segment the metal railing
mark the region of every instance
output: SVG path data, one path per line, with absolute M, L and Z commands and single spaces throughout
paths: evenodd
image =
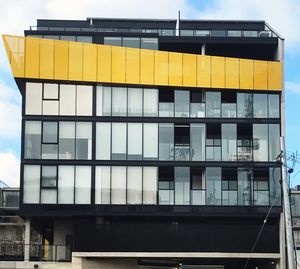
M 71 246 L 61 245 L 52 245 L 32 244 L 28 245 L 24 244 L 8 243 L 0 243 L 0 261 L 7 261 L 11 260 L 16 261 L 24 260 L 24 255 L 27 245 L 29 248 L 29 261 L 37 261 L 58 262 L 67 262 L 71 261 L 72 250 Z
M 161 36 L 176 36 L 178 32 L 179 36 L 204 37 L 259 37 L 278 37 L 277 34 L 270 30 L 227 30 L 197 29 L 184 29 L 180 30 L 172 29 L 155 29 L 133 28 L 115 28 L 93 27 L 63 27 L 41 26 L 30 26 L 30 31 L 39 31 L 72 32 L 90 32 L 113 33 L 132 33 L 155 34 Z

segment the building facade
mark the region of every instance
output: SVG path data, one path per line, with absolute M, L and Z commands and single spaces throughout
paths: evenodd
M 282 149 L 279 138 L 284 136 L 283 55 L 283 40 L 264 21 L 219 21 L 108 19 L 89 18 L 85 21 L 37 20 L 37 26 L 25 31 L 25 37 L 4 36 L 4 42 L 15 79 L 23 98 L 20 214 L 28 224 L 40 232 L 46 244 L 63 247 L 56 251 L 56 259 L 65 261 L 70 248 L 75 256 L 104 269 L 117 264 L 131 268 L 243 268 L 285 268 L 280 179 L 281 167 L 276 158 Z

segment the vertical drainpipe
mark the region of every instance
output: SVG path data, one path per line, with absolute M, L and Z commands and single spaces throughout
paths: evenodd
M 175 34 L 176 36 L 180 36 L 180 10 L 178 10 L 177 20 L 176 23 L 176 27 Z

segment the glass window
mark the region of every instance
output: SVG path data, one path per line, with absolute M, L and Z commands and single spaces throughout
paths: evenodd
M 200 168 L 192 168 L 190 169 L 191 177 L 191 204 L 194 205 L 205 205 L 205 184 L 204 169 Z
M 76 111 L 76 115 L 83 116 L 91 116 L 92 114 L 92 102 L 93 94 L 92 90 L 93 90 L 92 86 L 81 85 L 77 85 L 77 100 Z
M 172 123 L 160 123 L 159 126 L 159 160 L 174 160 L 174 124 Z
M 141 38 L 141 48 L 144 49 L 157 50 L 158 48 L 158 42 L 157 38 Z
M 123 37 L 123 46 L 126 47 L 136 48 L 140 48 L 140 38 L 132 37 Z
M 208 30 L 195 30 L 195 36 L 209 36 L 210 35 L 210 31 Z
M 43 99 L 45 99 L 58 100 L 58 84 L 54 84 L 44 83 L 44 86 Z
M 57 202 L 57 193 L 56 189 L 41 189 L 41 204 L 56 204 Z
M 72 41 L 76 41 L 76 36 L 60 36 L 60 40 Z
M 188 161 L 190 158 L 190 129 L 189 125 L 184 125 L 176 124 L 174 130 L 174 136 L 175 150 L 175 154 L 174 156 L 176 161 Z
M 142 123 L 128 123 L 128 152 L 127 159 L 130 160 L 142 160 Z
M 236 124 L 222 124 L 222 161 L 236 161 L 237 159 L 237 151 L 236 153 L 237 147 L 237 129 Z
M 173 36 L 175 32 L 175 30 L 171 29 L 162 29 L 161 31 L 161 35 L 164 36 Z
M 219 167 L 207 167 L 206 170 L 206 176 L 207 200 L 206 204 L 209 205 L 221 205 L 221 168 Z
M 59 122 L 59 159 L 75 159 L 75 122 Z
M 97 116 L 111 116 L 111 87 L 107 87 L 99 85 L 98 87 L 97 85 Z
M 76 90 L 76 86 L 74 85 L 67 85 L 61 84 L 60 87 L 60 105 L 59 107 L 60 113 L 58 114 L 63 115 L 75 115 L 75 110 Z
M 112 116 L 126 116 L 127 114 L 127 88 L 115 87 L 113 87 L 112 92 Z
M 281 171 L 280 167 L 270 167 L 269 169 L 269 173 L 270 191 L 270 204 L 273 204 L 279 206 L 281 205 L 281 183 L 280 185 L 281 177 Z
M 57 122 L 43 122 L 43 137 L 42 142 L 45 143 L 57 143 L 58 133 L 58 127 Z
M 225 30 L 211 30 L 210 32 L 212 37 L 225 37 L 226 35 L 226 34 Z
M 58 204 L 73 204 L 74 202 L 74 166 L 64 165 L 60 166 L 59 165 L 58 174 Z
M 175 117 L 189 117 L 189 102 L 190 100 L 189 91 L 185 91 L 175 90 Z
M 269 169 L 267 168 L 257 168 L 253 170 L 253 195 L 254 205 L 269 205 Z
M 219 92 L 212 92 L 206 91 L 206 117 L 220 117 L 221 115 L 221 93 Z
M 58 115 L 59 109 L 59 102 L 54 100 L 44 100 L 43 103 L 43 115 Z
M 253 112 L 254 118 L 266 118 L 268 117 L 267 113 L 268 107 L 267 94 L 253 94 Z
M 58 157 L 58 145 L 56 144 L 42 144 L 42 159 L 57 159 Z
M 198 91 L 191 91 L 190 94 L 190 117 L 197 118 L 201 118 L 205 117 L 205 102 L 204 104 L 205 97 L 204 92 Z
M 191 160 L 194 161 L 204 161 L 205 159 L 205 124 L 191 124 L 190 127 L 190 148 Z
M 143 156 L 144 160 L 157 160 L 158 156 L 158 124 L 156 123 L 144 123 L 143 138 Z
M 110 185 L 111 167 L 109 166 L 97 166 L 96 169 L 95 189 L 95 204 L 110 204 Z
M 126 160 L 126 136 L 126 123 L 112 123 L 112 152 L 111 156 L 112 160 Z
M 236 103 L 237 101 L 237 97 L 236 92 L 226 91 L 222 91 L 221 93 L 222 111 L 222 117 L 227 118 L 236 118 L 236 113 L 237 107 Z
M 111 204 L 126 204 L 126 167 L 124 166 L 113 166 L 115 167 L 111 167 Z
M 40 195 L 40 166 L 38 165 L 24 165 L 23 184 L 23 202 L 24 204 L 28 204 L 32 203 L 33 204 L 37 204 L 39 203 Z
M 253 97 L 251 93 L 237 93 L 237 112 L 238 118 L 252 118 L 253 114 Z
M 127 167 L 127 204 L 142 204 L 142 167 Z
M 76 125 L 76 159 L 91 160 L 92 154 L 92 123 L 88 122 L 77 122 Z
M 42 176 L 41 187 L 54 187 L 54 189 L 57 185 L 57 167 L 55 166 L 42 166 Z
M 128 88 L 128 116 L 135 116 L 140 117 L 142 116 L 143 108 L 143 90 L 140 88 Z
M 104 37 L 104 44 L 107 45 L 118 46 L 122 46 L 122 41 L 121 37 Z
M 238 191 L 237 176 L 237 169 L 235 168 L 222 168 L 222 205 L 237 205 L 237 195 Z
M 157 204 L 157 167 L 143 167 L 143 204 Z
M 228 30 L 227 32 L 227 36 L 230 37 L 241 37 L 241 30 Z
M 164 167 L 159 167 L 158 171 L 159 175 L 159 180 L 158 184 L 159 192 L 159 204 L 164 205 L 173 205 L 174 203 L 174 167 L 170 166 L 162 166 Z
M 76 166 L 75 169 L 75 204 L 90 204 L 91 202 L 91 167 L 89 166 Z
M 190 203 L 190 168 L 188 167 L 175 167 L 175 204 L 178 205 L 189 205 Z
M 96 123 L 96 159 L 101 160 L 110 160 L 111 150 L 111 123 L 109 122 L 100 122 Z
M 237 172 L 238 174 L 238 205 L 248 206 L 251 202 L 251 185 L 253 173 L 252 175 L 252 169 L 248 168 L 238 168 Z
M 158 90 L 156 89 L 144 89 L 144 117 L 157 117 L 158 115 Z
M 269 115 L 268 113 L 269 118 L 279 118 L 279 110 L 280 106 L 279 101 L 279 95 L 277 94 L 268 94 L 268 101 Z
M 77 36 L 77 42 L 90 43 L 92 43 L 92 36 Z
M 276 157 L 279 155 L 280 151 L 280 125 L 278 124 L 269 124 L 269 161 L 276 161 Z
M 193 36 L 193 30 L 180 30 L 180 35 L 183 36 Z
M 209 161 L 220 161 L 221 159 L 221 125 L 217 124 L 207 124 L 206 129 L 206 160 Z
M 159 93 L 159 117 L 174 117 L 174 91 L 172 90 L 160 90 Z
M 268 161 L 268 125 L 266 124 L 253 124 L 253 153 L 254 161 Z
M 25 110 L 25 114 L 28 115 L 41 115 L 42 111 L 42 83 L 32 83 L 26 82 L 26 100 L 25 105 L 26 103 Z
M 253 138 L 252 140 L 253 135 L 252 124 L 238 124 L 237 129 L 237 143 L 238 157 L 238 161 L 252 161 L 253 159 L 252 152 Z
M 41 157 L 41 122 L 39 121 L 26 121 L 25 124 L 25 139 L 24 154 L 24 158 L 27 159 L 40 159 Z
M 257 37 L 257 31 L 252 31 L 254 30 L 250 31 L 252 30 L 245 31 L 247 30 L 243 31 L 243 36 L 246 37 Z

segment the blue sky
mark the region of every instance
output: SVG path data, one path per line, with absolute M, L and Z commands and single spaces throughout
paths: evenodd
M 45 1 L 35 0 L 26 0 L 26 7 L 23 0 L 1 1 L 0 15 L 2 23 L 0 27 L 0 33 L 23 35 L 24 29 L 28 29 L 30 25 L 36 25 L 36 19 L 41 18 L 66 19 L 84 19 L 88 17 L 122 17 L 169 18 L 176 19 L 177 11 L 181 9 L 181 19 L 241 19 L 264 20 L 285 38 L 285 59 L 286 105 L 287 153 L 300 151 L 300 144 L 297 139 L 300 132 L 300 73 L 299 69 L 300 57 L 300 32 L 298 28 L 300 24 L 300 0 L 294 0 L 186 0 L 87 0 L 83 1 L 63 0 L 49 0 Z M 0 170 L 0 179 L 6 182 L 11 186 L 19 186 L 19 175 L 21 102 L 21 98 L 9 68 L 2 42 L 0 42 Z M 300 184 L 300 173 L 296 175 L 300 168 L 300 163 L 296 167 L 292 184 Z

